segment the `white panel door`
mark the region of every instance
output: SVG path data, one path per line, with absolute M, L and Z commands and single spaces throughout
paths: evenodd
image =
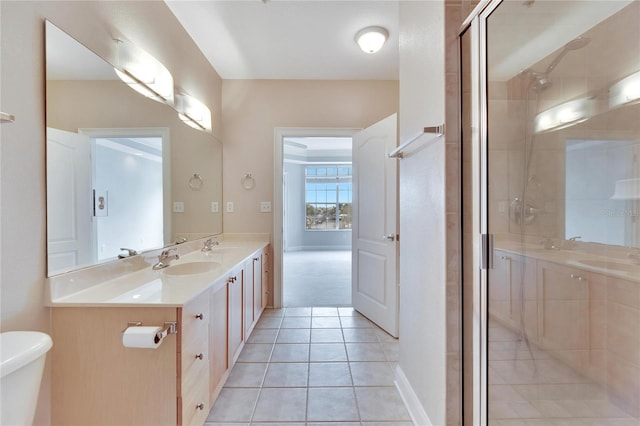
M 48 251 L 48 273 L 61 272 L 75 266 L 91 263 L 93 256 L 91 252 L 91 236 L 92 198 L 90 144 L 88 136 L 47 127 L 47 229 Z
M 398 325 L 397 222 L 397 160 L 389 158 L 387 154 L 396 147 L 397 135 L 397 115 L 395 114 L 355 134 L 353 138 L 353 214 L 354 218 L 352 232 L 352 303 L 354 308 L 393 336 L 398 337 Z

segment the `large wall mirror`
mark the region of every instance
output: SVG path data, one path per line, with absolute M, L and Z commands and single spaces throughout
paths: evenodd
M 523 236 L 553 246 L 552 240 L 572 240 L 599 244 L 600 250 L 606 246 L 640 248 L 640 75 L 640 64 L 637 53 L 640 46 L 640 31 L 637 25 L 628 24 L 640 11 L 640 2 L 626 0 L 617 2 L 536 2 L 536 8 L 528 10 L 519 2 L 503 2 L 491 19 L 493 30 L 488 32 L 488 48 L 489 161 L 491 169 L 491 226 L 495 233 L 510 238 Z M 513 25 L 514 16 L 522 17 L 522 27 Z M 530 19 L 533 13 L 540 13 L 547 20 Z M 558 16 L 566 16 L 567 24 L 559 25 Z
M 220 212 L 212 212 L 212 203 L 222 201 L 222 146 L 212 135 L 186 126 L 170 106 L 144 97 L 132 90 L 117 77 L 113 66 L 47 20 L 46 25 L 46 113 L 47 135 L 47 222 L 48 272 L 49 276 L 117 259 L 132 254 L 125 248 L 139 253 L 172 244 L 179 235 L 206 235 L 222 233 L 222 218 Z

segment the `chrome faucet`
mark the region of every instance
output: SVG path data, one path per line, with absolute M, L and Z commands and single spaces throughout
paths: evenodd
M 201 250 L 203 252 L 211 251 L 214 246 L 218 246 L 219 245 L 219 241 L 216 239 L 212 238 L 208 238 L 204 243 L 204 245 Z
M 158 262 L 151 268 L 154 270 L 162 269 L 170 266 L 170 262 L 173 260 L 177 260 L 180 257 L 178 253 L 172 254 L 170 253 L 177 250 L 174 246 L 174 248 L 170 248 L 162 251 L 158 258 Z
M 573 249 L 575 247 L 576 243 L 577 240 L 581 238 L 581 236 L 574 236 L 576 237 L 572 237 L 566 240 L 563 245 L 563 248 L 569 249 Z
M 134 256 L 138 254 L 136 250 L 131 249 L 127 248 L 120 248 L 120 250 L 128 252 L 125 254 L 123 253 L 118 255 L 119 260 L 120 259 L 123 259 L 129 257 Z

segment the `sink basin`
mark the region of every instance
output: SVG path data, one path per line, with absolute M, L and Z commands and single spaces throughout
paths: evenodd
M 604 269 L 621 271 L 626 272 L 640 272 L 640 266 L 632 264 L 616 262 L 615 261 L 597 260 L 579 260 L 578 262 L 586 266 L 594 267 Z
M 213 271 L 215 269 L 222 265 L 217 262 L 185 262 L 187 263 L 178 264 L 164 269 L 162 273 L 169 276 L 185 276 L 201 274 Z

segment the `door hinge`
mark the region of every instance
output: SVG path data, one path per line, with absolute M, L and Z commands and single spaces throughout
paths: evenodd
M 493 234 L 481 234 L 481 269 L 493 269 L 493 262 L 494 242 L 494 238 Z

